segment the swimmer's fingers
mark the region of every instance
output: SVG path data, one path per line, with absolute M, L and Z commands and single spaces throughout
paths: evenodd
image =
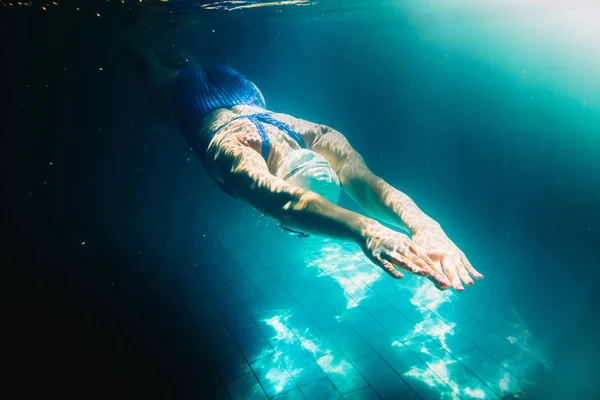
M 464 291 L 464 287 L 461 282 L 457 270 L 460 260 L 459 258 L 452 258 L 447 256 L 441 260 L 441 264 L 446 276 L 448 277 L 451 283 L 453 288 L 458 291 Z
M 433 271 L 440 272 L 442 271 L 436 271 L 436 265 L 426 253 L 418 248 L 416 244 L 409 245 L 410 254 L 405 255 L 410 258 L 414 261 L 418 261 L 420 265 L 422 263 L 423 267 L 429 269 Z
M 426 253 L 422 251 L 415 245 L 409 248 L 412 253 L 413 262 L 422 268 L 430 271 L 428 278 L 437 286 L 441 289 L 446 289 L 452 285 L 446 276 L 445 276 L 441 267 L 439 263 L 434 263 L 431 259 Z
M 442 274 L 441 276 L 433 270 L 422 260 L 413 260 L 396 252 L 389 252 L 391 253 L 386 253 L 385 258 L 394 265 L 415 275 L 427 277 L 429 279 L 439 288 L 443 290 L 450 286 L 450 282 Z
M 420 267 L 411 260 L 397 252 L 387 252 L 382 254 L 382 257 L 386 260 L 392 263 L 395 267 L 400 268 L 413 274 L 423 276 L 430 276 L 430 270 Z
M 469 286 L 473 285 L 474 283 L 473 279 L 469 276 L 469 273 L 468 273 L 466 268 L 462 262 L 458 261 L 457 261 L 456 265 L 456 269 L 459 276 L 463 283 L 464 283 Z
M 484 277 L 483 275 L 473 268 L 473 267 L 463 252 L 461 250 L 460 255 L 461 261 L 466 270 L 473 278 L 478 279 L 483 279 Z
M 397 279 L 401 279 L 405 276 L 398 270 L 401 269 L 418 276 L 424 276 L 431 280 L 438 289 L 445 290 L 452 285 L 446 276 L 437 272 L 441 268 L 437 265 L 433 271 L 423 260 L 413 261 L 396 252 L 386 252 L 378 251 L 373 254 L 372 260 L 387 273 Z
M 373 261 L 383 269 L 387 273 L 397 279 L 401 279 L 405 277 L 401 272 L 397 270 L 393 264 L 384 257 L 383 257 L 381 252 L 376 252 L 373 256 Z
M 442 290 L 446 290 L 451 287 L 452 287 L 452 285 L 449 279 L 442 273 L 442 275 L 445 279 L 446 284 L 443 286 L 438 283 L 434 281 L 432 281 L 436 287 L 438 289 L 444 291 Z M 441 263 L 442 262 L 438 261 L 436 263 L 435 261 L 436 267 L 437 269 L 442 270 Z

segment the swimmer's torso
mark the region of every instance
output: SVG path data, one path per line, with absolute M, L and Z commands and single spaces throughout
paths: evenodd
M 220 127 L 224 126 L 212 139 L 202 160 L 210 174 L 217 179 L 222 180 L 216 168 L 210 160 L 214 159 L 215 152 L 224 140 L 235 138 L 239 142 L 253 149 L 261 155 L 262 140 L 255 124 L 247 118 L 234 119 L 244 115 L 259 114 L 269 112 L 259 107 L 240 105 L 230 109 L 220 108 L 210 113 L 204 118 L 201 136 L 206 138 Z M 290 151 L 300 148 L 297 142 L 286 133 L 271 125 L 264 123 L 264 128 L 270 140 L 270 151 L 268 156 L 267 165 L 271 173 L 275 175 L 280 164 Z M 284 123 L 300 135 L 309 149 L 321 131 L 316 124 L 298 119 L 286 114 L 271 113 L 271 117 Z

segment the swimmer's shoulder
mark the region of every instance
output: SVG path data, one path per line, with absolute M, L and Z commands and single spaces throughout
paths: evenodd
M 309 149 L 315 140 L 327 132 L 328 127 L 324 125 L 295 117 L 289 114 L 279 113 L 272 113 L 273 117 L 284 123 L 295 132 L 301 136 Z
M 200 134 L 205 137 L 210 138 L 205 153 L 209 158 L 213 157 L 218 153 L 241 144 L 252 148 L 259 149 L 261 144 L 260 138 L 256 133 L 254 124 L 244 118 L 239 118 L 246 115 L 250 115 L 264 110 L 254 107 L 248 107 L 236 106 L 230 109 L 222 108 L 213 111 L 204 118 L 202 130 Z M 251 109 L 256 108 L 256 110 Z

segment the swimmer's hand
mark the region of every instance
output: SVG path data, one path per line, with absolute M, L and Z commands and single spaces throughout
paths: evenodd
M 426 228 L 416 230 L 412 235 L 412 240 L 420 249 L 424 251 L 427 255 L 435 264 L 435 270 L 439 273 L 444 273 L 449 279 L 454 289 L 459 291 L 463 291 L 464 287 L 461 281 L 470 286 L 474 284 L 472 277 L 478 279 L 482 279 L 483 275 L 476 271 L 470 263 L 463 252 L 449 239 L 442 229 L 437 226 L 436 227 Z
M 450 282 L 440 269 L 436 270 L 436 266 L 429 256 L 406 235 L 388 228 L 375 221 L 370 221 L 362 231 L 360 237 L 359 244 L 367 257 L 374 263 L 379 266 L 392 276 L 399 279 L 405 277 L 400 270 L 407 271 L 415 275 L 424 276 L 431 280 L 438 288 L 444 290 L 451 286 Z

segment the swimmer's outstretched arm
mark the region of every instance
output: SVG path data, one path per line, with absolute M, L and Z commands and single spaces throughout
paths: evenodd
M 348 193 L 367 214 L 377 219 L 398 227 L 412 234 L 422 230 L 436 229 L 440 227 L 438 223 L 423 212 L 407 195 L 396 189 L 374 174 L 367 166 L 362 157 L 350 144 L 344 135 L 333 129 L 322 125 L 315 127 L 319 132 L 315 135 L 316 139 L 312 145 L 312 149 L 325 157 L 331 164 L 340 179 L 344 191 Z
M 312 149 L 321 154 L 330 162 L 337 173 L 343 188 L 367 214 L 375 218 L 411 232 L 412 239 L 435 263 L 437 272 L 445 274 L 450 280 L 455 290 L 464 290 L 461 281 L 468 285 L 474 284 L 472 277 L 479 279 L 484 277 L 474 269 L 464 254 L 446 235 L 439 224 L 420 209 L 410 197 L 395 188 L 371 172 L 358 152 L 354 150 L 344 135 L 326 126 L 319 125 L 315 127 L 316 133 Z
M 338 206 L 313 192 L 291 186 L 284 181 L 271 174 L 262 156 L 253 149 L 240 142 L 234 137 L 225 138 L 217 145 L 210 145 L 206 161 L 216 166 L 226 186 L 233 194 L 246 201 L 260 211 L 275 218 L 288 227 L 310 233 L 323 235 L 356 242 L 371 261 L 396 278 L 403 278 L 401 270 L 427 277 L 440 289 L 446 289 L 451 285 L 446 276 L 435 270 L 434 262 L 407 236 L 387 228 L 370 218 Z

